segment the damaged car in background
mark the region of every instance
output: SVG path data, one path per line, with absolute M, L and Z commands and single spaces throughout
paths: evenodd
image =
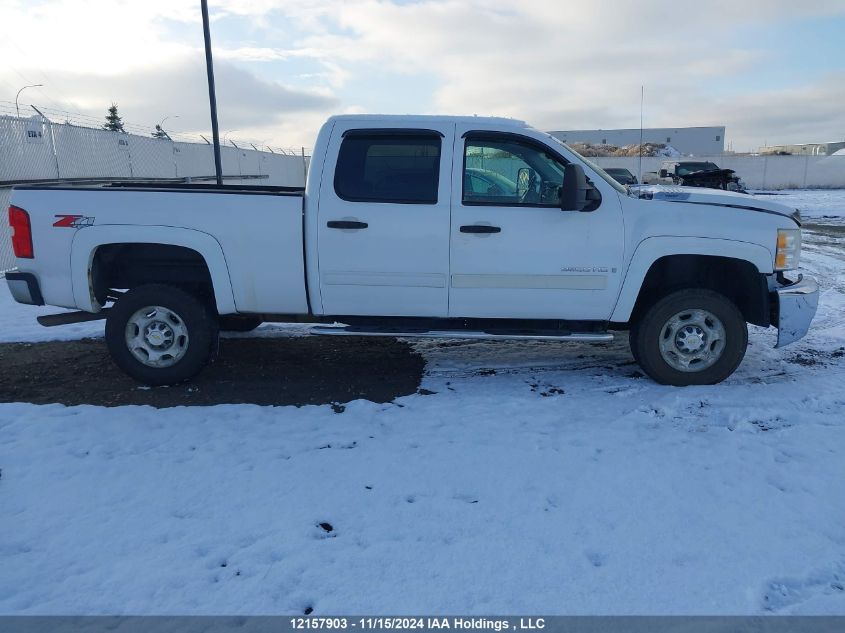
M 654 184 L 677 185 L 691 187 L 700 187 L 745 192 L 746 187 L 742 180 L 737 176 L 735 171 L 730 169 L 723 169 L 711 161 L 685 161 L 669 160 L 662 163 L 659 172 L 648 172 L 643 175 L 643 184 Z
M 638 183 L 637 177 L 629 170 L 625 168 L 615 167 L 607 167 L 603 170 L 608 174 L 616 181 L 623 185 L 637 185 Z

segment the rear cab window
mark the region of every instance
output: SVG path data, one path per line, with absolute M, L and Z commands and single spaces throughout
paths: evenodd
M 355 202 L 406 204 L 436 204 L 438 197 L 442 134 L 431 130 L 394 130 L 366 129 L 346 131 L 340 147 L 335 171 L 334 186 L 336 195 L 343 200 Z

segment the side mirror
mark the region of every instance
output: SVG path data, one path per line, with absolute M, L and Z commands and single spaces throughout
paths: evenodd
M 567 211 L 581 211 L 591 203 L 588 195 L 592 188 L 588 183 L 583 169 L 580 165 L 573 163 L 565 164 L 563 182 L 560 193 L 560 205 L 562 210 Z
M 659 172 L 659 177 L 663 178 L 667 178 L 668 176 L 668 170 L 666 169 L 660 169 Z
M 524 167 L 518 170 L 517 175 L 517 187 L 516 194 L 521 200 L 529 190 L 534 179 L 535 173 L 532 169 Z

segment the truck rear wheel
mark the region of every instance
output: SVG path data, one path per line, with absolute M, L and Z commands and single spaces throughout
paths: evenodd
M 634 324 L 630 333 L 630 342 L 633 355 L 645 373 L 658 383 L 677 386 L 716 384 L 731 375 L 739 365 L 745 355 L 748 339 L 746 322 L 740 311 L 729 299 L 714 291 L 703 289 L 684 289 L 668 295 L 646 310 Z
M 135 288 L 122 295 L 107 315 L 105 333 L 107 346 L 114 362 L 127 374 L 138 381 L 151 386 L 173 384 L 189 379 L 201 371 L 216 347 L 218 331 L 216 316 L 200 300 L 180 289 L 166 285 L 150 284 Z

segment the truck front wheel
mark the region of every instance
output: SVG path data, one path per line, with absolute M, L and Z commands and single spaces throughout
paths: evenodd
M 216 316 L 200 300 L 180 289 L 165 285 L 151 284 L 134 288 L 122 295 L 108 313 L 105 331 L 106 343 L 114 362 L 127 374 L 140 382 L 151 386 L 173 384 L 192 378 L 204 367 L 216 347 L 218 330 Z
M 645 311 L 630 330 L 630 343 L 633 355 L 647 375 L 659 383 L 677 386 L 716 384 L 731 375 L 739 365 L 745 354 L 748 339 L 746 322 L 737 307 L 723 295 L 707 289 L 684 289 L 665 296 Z

